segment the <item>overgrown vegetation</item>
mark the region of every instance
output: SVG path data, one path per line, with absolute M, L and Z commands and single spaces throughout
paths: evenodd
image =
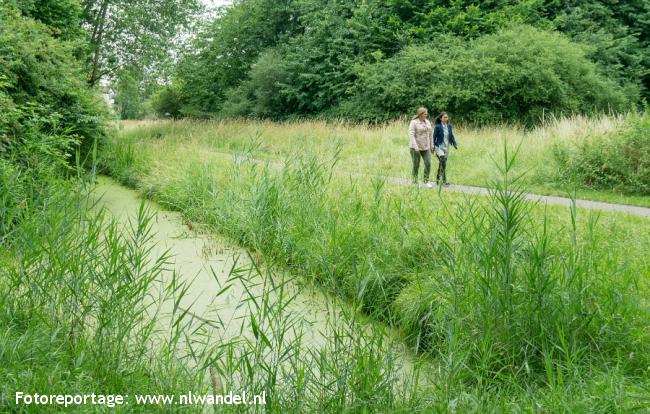
M 641 114 L 634 112 L 627 115 L 621 125 L 616 129 L 607 133 L 597 132 L 588 139 L 577 143 L 566 145 L 559 143 L 555 144 L 554 155 L 560 166 L 560 174 L 558 178 L 561 182 L 570 183 L 575 182 L 593 189 L 615 190 L 646 195 L 650 195 L 650 113 L 646 105 L 645 111 Z
M 398 121 L 375 126 L 357 125 L 345 122 L 303 121 L 288 121 L 284 122 L 237 120 L 207 121 L 180 120 L 172 121 L 122 122 L 123 133 L 130 138 L 122 142 L 131 149 L 110 156 L 115 157 L 127 154 L 136 159 L 149 157 L 137 149 L 138 141 L 156 138 L 162 151 L 172 150 L 191 158 L 196 156 L 198 151 L 202 157 L 228 157 L 230 153 L 241 154 L 249 149 L 252 157 L 271 162 L 280 162 L 295 153 L 298 147 L 302 151 L 321 151 L 341 143 L 341 150 L 337 173 L 344 176 L 363 174 L 392 177 L 407 177 L 409 157 L 407 147 L 406 122 Z M 584 142 L 604 142 L 618 143 L 630 126 L 636 125 L 638 141 L 628 159 L 644 160 L 643 149 L 650 131 L 644 123 L 632 121 L 648 115 L 632 114 L 615 116 L 550 118 L 542 125 L 532 129 L 506 125 L 477 127 L 455 124 L 455 132 L 460 144 L 459 150 L 453 153 L 449 162 L 448 177 L 452 183 L 484 187 L 499 175 L 492 159 L 499 158 L 504 141 L 512 151 L 521 144 L 518 161 L 514 167 L 517 175 L 528 171 L 521 179 L 529 192 L 540 194 L 566 196 L 568 191 L 575 191 L 578 198 L 650 207 L 650 200 L 639 186 L 589 187 L 568 170 L 566 162 L 557 154 L 573 155 Z M 132 176 L 123 172 L 146 167 L 140 163 L 135 163 L 116 174 Z M 642 178 L 644 172 L 634 170 L 629 173 Z M 606 158 L 598 161 L 607 164 Z
M 525 132 L 520 168 L 510 152 L 518 140 L 485 140 L 486 136 L 522 138 L 518 127 L 466 130 L 467 158 L 476 177 L 493 179 L 489 198 L 476 198 L 392 186 L 380 176 L 399 169 L 405 127 L 399 123 L 361 131 L 343 123 L 274 124 L 164 122 L 105 135 L 103 109 L 92 87 L 106 71 L 138 67 L 133 42 L 111 51 L 106 46 L 144 30 L 147 46 L 168 41 L 183 17 L 177 1 L 153 2 L 161 21 L 151 27 L 142 13 L 148 2 L 50 0 L 41 2 L 6 2 L 0 5 L 0 282 L 0 412 L 52 412 L 61 406 L 15 404 L 15 393 L 91 394 L 151 394 L 266 392 L 266 406 L 219 406 L 224 412 L 502 412 L 507 411 L 606 412 L 648 410 L 650 352 L 648 294 L 650 234 L 647 219 L 531 205 L 524 200 L 524 185 L 551 177 L 562 191 L 576 180 L 598 189 L 612 186 L 625 193 L 648 195 L 648 113 L 614 117 L 555 119 L 548 125 Z M 266 118 L 300 114 L 336 115 L 363 93 L 370 94 L 352 106 L 364 120 L 372 106 L 375 120 L 393 115 L 389 100 L 372 87 L 395 67 L 406 85 L 422 68 L 402 70 L 398 63 L 407 56 L 445 60 L 414 47 L 438 32 L 462 55 L 467 72 L 490 81 L 484 93 L 451 71 L 445 81 L 458 87 L 447 105 L 460 105 L 479 121 L 491 119 L 484 99 L 498 94 L 501 120 L 535 121 L 552 102 L 558 112 L 589 111 L 634 100 L 640 78 L 638 49 L 647 39 L 646 26 L 621 18 L 622 11 L 644 11 L 636 1 L 580 12 L 570 5 L 553 11 L 534 3 L 509 2 L 442 8 L 429 3 L 430 13 L 420 14 L 411 2 L 325 3 L 308 0 L 276 2 L 241 0 L 209 29 L 223 40 L 200 37 L 197 63 L 213 62 L 198 72 L 186 60 L 179 70 L 196 75 L 196 94 L 187 95 L 189 83 L 173 83 L 155 95 L 154 107 L 171 115 L 239 114 L 246 109 Z M 214 271 L 213 297 L 228 296 L 245 315 L 228 323 L 218 309 L 199 315 L 181 307 L 193 275 L 175 274 L 169 255 L 152 256 L 154 215 L 141 203 L 132 222 L 119 223 L 97 208 L 92 193 L 98 153 L 102 170 L 192 221 L 227 236 L 253 253 L 221 275 Z M 549 22 L 586 25 L 596 11 L 624 24 L 614 39 L 609 25 L 589 39 L 616 40 L 616 47 L 593 52 L 558 35 L 521 25 L 499 31 L 506 19 L 540 27 Z M 291 308 L 300 286 L 282 273 L 287 270 L 338 297 L 317 342 L 308 342 L 314 327 L 296 318 Z M 133 102 L 142 91 L 142 79 L 124 71 L 119 101 L 125 116 L 143 113 Z M 127 412 L 205 412 L 203 405 L 131 405 L 117 408 Z M 508 89 L 498 74 L 542 86 L 533 99 Z M 417 358 L 395 347 L 385 326 L 410 345 Z M 526 62 L 548 66 L 546 71 L 511 69 Z M 478 162 L 488 155 L 503 154 L 500 160 L 486 169 Z M 504 54 L 497 45 L 504 40 L 521 47 Z M 75 406 L 74 411 L 95 412 L 108 407 Z M 202 89 L 204 77 L 224 89 Z M 157 49 L 138 62 L 155 64 Z M 532 179 L 520 177 L 522 169 L 535 169 Z M 81 21 L 95 28 L 89 41 Z M 546 45 L 541 53 L 531 52 L 536 41 Z M 629 61 L 624 70 L 616 67 L 623 55 Z M 259 126 L 282 133 L 268 135 Z M 367 88 L 355 89 L 366 78 Z
M 333 173 L 340 148 L 289 157 L 283 165 L 260 166 L 245 148 L 233 161 L 217 156 L 206 158 L 206 152 L 190 147 L 181 152 L 158 135 L 147 138 L 145 133 L 127 132 L 109 146 L 103 163 L 108 172 L 137 185 L 143 193 L 255 251 L 362 307 L 366 313 L 400 329 L 414 348 L 427 355 L 441 370 L 433 385 L 457 395 L 468 395 L 458 401 L 460 409 L 499 409 L 510 403 L 523 409 L 528 403 L 548 411 L 585 411 L 597 406 L 615 410 L 643 407 L 646 401 L 627 392 L 643 385 L 650 351 L 647 347 L 648 313 L 644 296 L 649 270 L 642 253 L 648 246 L 647 223 L 642 219 L 625 224 L 571 209 L 549 213 L 525 202 L 511 156 L 498 163 L 503 168 L 489 200 L 448 196 L 431 199 L 430 193 L 413 189 L 393 189 L 380 179 L 343 179 Z M 613 375 L 632 387 L 618 392 L 602 389 L 589 379 Z M 128 142 L 137 149 L 132 158 L 120 155 Z M 478 406 L 466 405 L 470 399 L 481 401 Z
M 52 151 L 61 152 L 70 159 L 78 148 L 84 156 L 88 153 L 94 142 L 103 136 L 103 128 L 100 116 L 105 107 L 94 93 L 86 88 L 80 62 L 74 58 L 75 43 L 55 39 L 46 26 L 29 18 L 22 17 L 17 10 L 6 6 L 0 6 L 0 98 L 4 107 L 0 117 L 0 149 L 4 158 L 14 158 L 22 163 L 41 162 L 45 165 L 59 160 L 58 154 L 47 154 Z M 22 156 L 11 155 L 18 150 Z
M 190 287 L 187 280 L 174 273 L 168 255 L 152 257 L 152 215 L 142 203 L 133 222 L 124 226 L 94 207 L 96 201 L 91 194 L 97 145 L 104 133 L 100 108 L 92 91 L 86 87 L 69 43 L 56 39 L 46 26 L 20 14 L 15 8 L 1 6 L 0 45 L 3 60 L 0 99 L 4 109 L 0 121 L 0 412 L 53 412 L 64 408 L 51 404 L 16 404 L 15 393 L 74 395 L 131 395 L 130 406 L 77 405 L 69 408 L 77 412 L 95 412 L 113 409 L 130 412 L 175 411 L 204 412 L 202 404 L 180 405 L 134 404 L 133 393 L 179 395 L 190 390 L 198 394 L 228 392 L 223 388 L 268 393 L 268 404 L 253 409 L 280 413 L 312 411 L 342 412 L 363 409 L 404 412 L 425 404 L 415 391 L 417 384 L 396 376 L 399 368 L 384 333 L 366 330 L 367 326 L 356 320 L 356 311 L 345 313 L 328 329 L 333 338 L 314 351 L 301 348 L 304 327 L 286 314 L 293 297 L 285 295 L 287 282 L 268 271 L 263 279 L 259 267 L 234 266 L 226 276 L 227 286 L 214 286 L 224 296 L 235 283 L 245 284 L 249 293 L 260 280 L 265 283 L 258 295 L 249 294 L 241 303 L 249 309 L 238 330 L 246 333 L 252 319 L 255 328 L 251 337 L 223 338 L 213 342 L 215 331 L 209 320 L 197 321 L 178 305 Z M 132 163 L 139 154 L 130 153 L 121 160 Z M 240 413 L 237 406 L 226 409 Z
M 361 120 L 385 120 L 413 112 L 416 107 L 424 105 L 435 111 L 446 110 L 471 122 L 504 121 L 537 125 L 544 117 L 626 110 L 642 96 L 647 96 L 650 35 L 647 20 L 650 10 L 644 0 L 618 3 L 553 1 L 516 2 L 434 1 L 358 1 L 348 2 L 241 0 L 222 12 L 202 31 L 177 68 L 174 83 L 181 93 L 179 101 L 183 115 L 194 117 L 249 116 L 279 119 L 298 116 L 312 116 Z

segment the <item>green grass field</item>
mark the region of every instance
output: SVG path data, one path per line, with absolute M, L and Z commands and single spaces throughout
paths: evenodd
M 410 163 L 406 122 L 395 122 L 383 126 L 365 127 L 342 123 L 310 122 L 297 122 L 277 123 L 261 121 L 124 121 L 118 125 L 123 134 L 136 140 L 153 138 L 161 143 L 163 153 L 170 151 L 180 156 L 194 159 L 216 156 L 220 153 L 248 153 L 258 159 L 282 161 L 287 157 L 299 153 L 332 150 L 340 144 L 341 150 L 337 173 L 356 173 L 408 177 L 410 173 Z M 576 145 L 588 140 L 611 139 L 611 135 L 624 121 L 624 117 L 588 118 L 578 116 L 552 121 L 547 126 L 529 130 L 505 125 L 479 129 L 458 127 L 454 129 L 459 143 L 459 151 L 452 151 L 449 163 L 449 178 L 452 183 L 476 186 L 483 186 L 499 175 L 494 160 L 499 160 L 504 143 L 512 150 L 520 146 L 514 173 L 525 174 L 522 181 L 528 191 L 540 194 L 565 196 L 574 190 L 579 198 L 650 207 L 650 197 L 620 192 L 613 189 L 593 189 L 580 184 L 568 185 L 572 180 L 557 162 L 553 153 L 556 146 L 571 149 Z M 434 156 L 432 175 L 438 166 Z
M 456 182 L 481 185 L 492 179 L 493 195 L 477 197 L 393 185 L 372 177 L 350 178 L 349 172 L 403 176 L 409 165 L 403 138 L 397 124 L 369 130 L 317 123 L 286 124 L 229 122 L 209 123 L 173 122 L 125 123 L 105 148 L 101 164 L 103 171 L 171 209 L 242 246 L 262 255 L 267 262 L 282 267 L 358 306 L 367 315 L 398 330 L 409 345 L 439 369 L 429 380 L 438 394 L 406 405 L 437 411 L 612 412 L 650 408 L 648 373 L 650 366 L 648 294 L 650 221 L 629 215 L 536 205 L 523 201 L 521 192 L 543 188 L 562 195 L 566 190 L 552 183 L 533 185 L 551 145 L 541 138 L 560 140 L 582 136 L 588 126 L 610 128 L 615 119 L 591 121 L 578 118 L 557 123 L 553 128 L 508 135 L 507 147 L 524 139 L 517 159 L 504 155 L 500 130 L 457 132 L 464 150 L 452 155 L 458 160 Z M 595 198 L 647 205 L 647 199 L 597 192 Z M 284 161 L 284 167 L 260 165 L 259 158 Z M 515 179 L 522 170 L 531 170 L 525 178 Z M 223 152 L 240 154 L 236 158 L 224 156 Z
M 162 1 L 0 0 L 0 413 L 267 413 L 271 414 L 588 413 L 650 413 L 650 88 L 649 80 L 650 1 L 364 1 L 166 0 Z M 424 103 L 433 113 L 449 111 L 459 146 L 449 158 L 447 177 L 454 186 L 432 188 L 412 182 L 407 129 L 409 118 Z

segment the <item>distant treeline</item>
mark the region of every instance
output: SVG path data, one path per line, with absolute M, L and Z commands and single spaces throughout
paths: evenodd
M 250 116 L 277 119 L 310 116 L 379 121 L 407 114 L 423 104 L 433 111 L 444 109 L 475 123 L 491 121 L 537 123 L 543 116 L 625 110 L 650 94 L 650 0 L 629 0 L 624 2 L 559 0 L 501 1 L 384 0 L 325 1 L 317 0 L 238 0 L 202 29 L 175 69 L 173 81 L 153 95 L 152 104 L 158 113 L 179 117 Z

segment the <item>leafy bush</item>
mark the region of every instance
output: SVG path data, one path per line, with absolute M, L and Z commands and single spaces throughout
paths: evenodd
M 105 107 L 93 91 L 87 88 L 80 66 L 73 56 L 74 45 L 54 39 L 47 27 L 29 18 L 22 17 L 16 9 L 0 6 L 0 54 L 0 90 L 4 92 L 2 99 L 8 110 L 1 119 L 0 138 L 5 154 L 12 148 L 16 150 L 29 143 L 37 145 L 44 136 L 59 137 L 57 147 L 65 149 L 64 153 L 69 157 L 78 147 L 84 157 L 89 152 L 95 140 L 104 135 L 101 114 Z
M 451 37 L 442 37 L 430 45 L 408 47 L 393 58 L 359 69 L 359 79 L 354 99 L 342 106 L 357 118 L 370 117 L 384 119 L 411 112 L 417 107 L 424 105 L 435 110 L 449 110 L 459 117 L 479 123 L 494 121 L 537 123 L 547 114 L 559 115 L 623 109 L 630 99 L 621 90 L 620 86 L 602 75 L 597 65 L 588 60 L 582 47 L 562 35 L 525 26 L 521 26 L 465 43 Z
M 650 109 L 646 106 L 645 111 L 641 113 L 631 112 L 625 118 L 620 130 L 608 135 L 597 135 L 588 140 L 573 145 L 561 144 L 555 144 L 553 153 L 558 166 L 558 180 L 565 182 L 570 182 L 574 181 L 593 189 L 612 189 L 628 193 L 650 195 Z
M 220 114 L 229 117 L 251 116 L 276 119 L 281 118 L 291 113 L 291 103 L 287 101 L 283 91 L 288 81 L 288 72 L 282 57 L 276 50 L 272 49 L 261 55 L 251 69 L 249 76 L 239 87 L 228 90 Z
M 82 36 L 82 8 L 79 0 L 8 0 L 8 2 L 20 10 L 23 15 L 28 16 L 45 24 L 50 28 L 53 36 L 65 39 L 72 39 Z
M 174 118 L 179 118 L 181 115 L 181 110 L 183 103 L 183 97 L 178 89 L 172 85 L 168 85 L 163 87 L 152 96 L 150 102 L 152 108 L 156 115 L 160 117 L 165 117 L 170 116 Z

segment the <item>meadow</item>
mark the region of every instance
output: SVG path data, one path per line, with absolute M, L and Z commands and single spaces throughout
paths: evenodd
M 0 294 L 0 412 L 130 412 L 401 413 L 468 412 L 601 413 L 650 411 L 649 221 L 642 214 L 582 209 L 577 201 L 563 207 L 530 202 L 526 191 L 650 207 L 650 118 L 647 50 L 650 40 L 646 2 L 445 2 L 433 1 L 350 2 L 239 0 L 217 11 L 198 0 L 131 1 L 59 0 L 35 1 L 0 1 Z M 451 112 L 460 149 L 452 154 L 448 172 L 452 183 L 487 187 L 487 196 L 408 185 L 409 160 L 404 116 L 422 105 Z M 164 404 L 161 400 L 188 394 L 265 394 L 264 405 Z M 108 395 L 103 405 L 27 401 L 17 395 Z M 169 120 L 116 122 L 149 117 Z
M 340 145 L 337 173 L 368 174 L 409 178 L 410 174 L 406 120 L 373 126 L 361 126 L 345 122 L 308 121 L 304 122 L 282 122 L 235 120 L 211 121 L 181 120 L 177 121 L 121 121 L 118 127 L 133 138 L 159 138 L 165 146 L 174 145 L 174 151 L 199 152 L 206 156 L 219 153 L 246 153 L 260 160 L 281 161 L 296 153 L 330 151 Z M 452 151 L 449 163 L 449 178 L 452 183 L 483 187 L 499 176 L 494 161 L 500 159 L 504 143 L 513 151 L 520 148 L 513 174 L 523 174 L 522 183 L 526 185 L 526 190 L 537 194 L 566 196 L 573 192 L 579 198 L 650 207 L 650 197 L 642 192 L 625 191 L 614 183 L 599 186 L 585 185 L 567 165 L 561 162 L 564 152 L 579 152 L 587 143 L 596 143 L 610 151 L 610 142 L 620 145 L 621 126 L 639 121 L 637 117 L 620 115 L 592 118 L 580 116 L 550 120 L 546 125 L 530 129 L 509 125 L 500 125 L 480 128 L 456 126 L 455 131 L 459 145 L 459 151 Z M 647 144 L 634 146 L 639 151 L 642 163 L 648 148 Z M 640 117 L 644 124 L 638 129 L 647 128 L 648 116 Z M 438 162 L 433 158 L 432 179 L 434 178 Z
M 650 367 L 648 293 L 650 226 L 647 219 L 621 214 L 530 204 L 523 199 L 523 191 L 545 189 L 552 193 L 577 195 L 647 205 L 647 197 L 623 195 L 605 191 L 583 191 L 538 179 L 552 168 L 546 157 L 555 143 L 578 142 L 588 131 L 612 129 L 624 118 L 568 119 L 532 131 L 509 129 L 457 130 L 462 150 L 453 155 L 452 181 L 491 186 L 489 198 L 393 185 L 380 177 L 351 175 L 357 173 L 403 176 L 409 164 L 399 123 L 375 128 L 313 122 L 300 123 L 155 121 L 120 124 L 118 133 L 105 145 L 99 169 L 165 207 L 263 257 L 268 266 L 278 266 L 335 296 L 354 304 L 366 315 L 397 330 L 412 349 L 438 368 L 428 379 L 435 391 L 414 404 L 424 411 L 452 411 L 609 412 L 648 408 L 650 394 L 647 374 Z M 279 164 L 260 164 L 259 159 L 283 161 Z

